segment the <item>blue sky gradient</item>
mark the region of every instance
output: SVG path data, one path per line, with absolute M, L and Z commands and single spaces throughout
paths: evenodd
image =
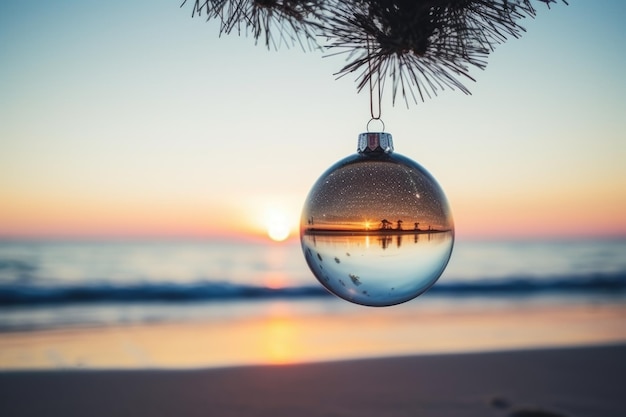
M 268 217 L 280 213 L 295 230 L 303 201 L 315 180 L 331 164 L 355 151 L 357 137 L 369 121 L 369 96 L 357 93 L 353 78 L 335 79 L 334 75 L 344 64 L 343 58 L 303 51 L 298 47 L 270 50 L 246 36 L 219 36 L 219 23 L 191 17 L 191 3 L 181 7 L 179 1 L 8 1 L 0 5 L 0 237 L 43 236 L 220 236 L 263 233 Z M 512 39 L 495 50 L 485 71 L 472 71 L 478 82 L 467 82 L 473 95 L 447 90 L 431 100 L 407 108 L 401 102 L 392 107 L 389 93 L 384 96 L 382 116 L 388 132 L 393 133 L 396 151 L 421 163 L 440 181 L 452 205 L 459 237 L 626 236 L 626 84 L 623 74 L 626 63 L 626 3 L 620 0 L 572 1 L 547 8 L 537 1 L 538 17 L 522 22 L 527 31 L 521 39 Z

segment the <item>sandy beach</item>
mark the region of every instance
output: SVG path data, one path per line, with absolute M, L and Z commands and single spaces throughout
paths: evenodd
M 292 303 L 284 302 L 250 303 L 245 315 L 225 319 L 224 310 L 233 306 L 223 305 L 214 306 L 210 317 L 200 320 L 188 320 L 96 326 L 76 326 L 0 332 L 0 371 L 96 369 L 194 369 L 257 365 L 277 365 L 401 356 L 605 345 L 626 343 L 626 306 L 621 303 L 603 303 L 583 302 L 555 303 L 549 299 L 542 301 L 493 301 L 481 300 L 452 303 L 428 299 L 387 309 L 374 309 L 349 305 L 340 301 L 325 305 L 322 311 L 316 301 Z
M 570 304 L 554 306 L 550 303 L 506 304 L 490 307 L 459 304 L 442 308 L 424 303 L 388 310 L 356 309 L 352 312 L 300 313 L 279 303 L 252 316 L 230 321 L 190 322 L 12 332 L 0 333 L 0 416 L 9 416 L 301 416 L 550 417 L 623 417 L 626 413 L 626 329 L 624 325 L 626 307 L 619 304 Z
M 291 365 L 277 365 L 198 370 L 144 370 L 7 372 L 0 374 L 0 414 L 4 416 L 214 416 L 344 416 L 515 417 L 620 417 L 626 415 L 625 379 L 626 371 L 626 344 L 596 347 L 507 351 L 499 352 L 401 357 Z

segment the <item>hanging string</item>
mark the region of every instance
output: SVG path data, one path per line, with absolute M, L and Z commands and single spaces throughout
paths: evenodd
M 367 40 L 368 61 L 369 83 L 370 109 L 371 118 L 367 125 L 367 127 L 369 132 L 369 124 L 375 120 L 382 122 L 382 129 L 384 132 L 384 123 L 381 119 L 382 112 L 381 103 L 382 98 L 381 91 L 381 81 L 379 67 L 375 72 L 372 71 L 371 54 L 372 52 L 368 35 Z M 374 74 L 376 78 L 374 81 Z
M 369 79 L 370 101 L 370 113 L 373 120 L 381 120 L 381 83 L 379 70 L 375 71 L 376 76 L 376 80 L 374 82 L 373 78 L 374 72 L 372 71 L 371 54 L 372 53 L 369 39 L 369 35 L 367 40 L 368 58 L 368 70 L 370 75 Z

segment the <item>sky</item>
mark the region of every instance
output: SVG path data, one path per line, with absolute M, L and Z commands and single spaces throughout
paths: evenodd
M 358 134 L 365 131 L 370 117 L 368 94 L 357 92 L 353 77 L 335 78 L 345 59 L 295 47 L 270 50 L 246 36 L 219 35 L 219 23 L 191 16 L 191 5 L 176 0 L 94 1 L 0 1 L 0 238 L 185 238 L 266 236 L 267 232 L 296 237 L 301 208 L 311 186 L 330 165 L 355 152 Z M 458 238 L 565 238 L 626 236 L 626 57 L 626 3 L 622 0 L 571 1 L 546 7 L 537 1 L 538 16 L 521 23 L 528 31 L 519 39 L 511 39 L 490 54 L 487 69 L 472 71 L 477 81 L 467 83 L 472 95 L 450 90 L 409 108 L 385 95 L 381 109 L 386 131 L 393 135 L 396 152 L 419 162 L 438 180 L 450 201 Z

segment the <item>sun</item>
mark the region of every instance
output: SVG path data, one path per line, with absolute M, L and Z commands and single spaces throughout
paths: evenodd
M 265 226 L 266 226 L 267 233 L 270 238 L 275 241 L 282 241 L 286 240 L 289 236 L 291 231 L 288 217 L 285 212 L 281 210 L 273 209 L 267 213 Z

